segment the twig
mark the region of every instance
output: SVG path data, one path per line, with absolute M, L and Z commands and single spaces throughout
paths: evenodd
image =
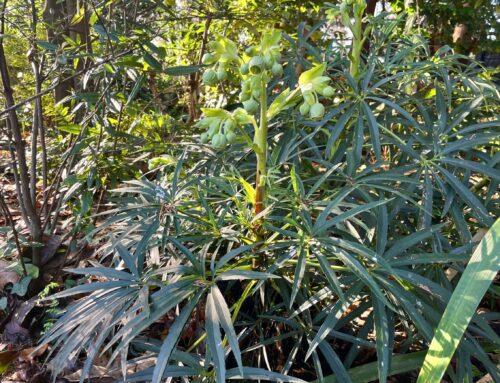
M 0 207 L 4 212 L 6 219 L 9 223 L 11 227 L 13 233 L 14 239 L 18 253 L 18 257 L 23 271 L 23 275 L 27 277 L 27 271 L 22 255 L 22 248 L 19 241 L 17 230 L 15 226 L 15 223 L 13 219 L 9 209 L 7 205 L 3 194 L 3 190 L 0 190 Z
M 110 62 L 131 53 L 138 48 L 132 48 L 128 50 L 120 53 L 115 56 L 110 57 L 106 59 L 79 71 L 74 74 L 63 79 L 57 81 L 52 85 L 38 93 L 35 94 L 21 101 L 16 104 L 8 106 L 4 110 L 0 111 L 0 117 L 26 104 L 47 94 L 54 90 L 57 86 L 66 81 L 68 81 L 77 77 L 89 70 Z

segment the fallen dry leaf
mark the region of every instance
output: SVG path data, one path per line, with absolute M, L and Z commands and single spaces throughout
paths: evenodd
M 20 275 L 16 272 L 11 270 L 7 270 L 7 269 L 10 265 L 10 263 L 6 261 L 2 260 L 0 260 L 0 289 L 2 289 L 9 283 L 10 283 L 14 284 L 18 282 L 20 278 Z
M 22 361 L 30 362 L 31 363 L 38 357 L 44 354 L 48 347 L 48 344 L 44 344 L 39 347 L 32 347 L 21 350 L 19 357 Z

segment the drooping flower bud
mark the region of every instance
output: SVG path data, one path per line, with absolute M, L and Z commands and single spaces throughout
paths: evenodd
M 262 57 L 260 56 L 254 56 L 249 62 L 249 68 L 250 72 L 254 74 L 258 74 L 261 73 L 264 68 L 264 61 Z
M 224 67 L 219 67 L 217 71 L 217 78 L 219 81 L 223 81 L 227 79 L 227 73 Z
M 302 103 L 299 109 L 300 113 L 304 116 L 308 114 L 310 109 L 310 105 L 305 102 L 303 103 Z
M 216 85 L 218 80 L 217 77 L 217 73 L 212 69 L 210 69 L 204 72 L 202 77 L 203 81 L 206 85 L 212 86 Z
M 251 93 L 247 91 L 243 91 L 239 93 L 239 100 L 242 102 L 246 101 L 251 98 Z
M 228 143 L 232 144 L 236 142 L 238 137 L 233 131 L 230 131 L 225 134 L 225 137 Z
M 326 97 L 332 97 L 335 93 L 334 88 L 330 86 L 326 86 L 326 87 L 322 89 L 322 95 Z
M 200 135 L 200 139 L 201 143 L 205 144 L 209 142 L 210 141 L 210 137 L 208 133 L 209 132 L 205 132 Z
M 274 59 L 272 57 L 270 53 L 266 53 L 264 56 L 264 63 L 265 69 L 271 69 L 274 63 Z
M 260 87 L 259 87 L 252 89 L 252 97 L 256 99 L 257 99 L 261 96 L 262 92 Z
M 324 106 L 320 103 L 316 103 L 312 105 L 310 109 L 310 115 L 311 119 L 320 119 L 324 116 L 325 110 Z
M 251 114 L 255 114 L 258 111 L 259 105 L 253 98 L 250 98 L 250 99 L 244 102 L 243 101 L 243 106 L 246 111 Z
M 316 102 L 316 100 L 313 93 L 310 91 L 303 94 L 304 101 L 311 106 L 315 104 Z
M 220 133 L 218 133 L 214 135 L 211 142 L 213 147 L 216 148 L 220 148 L 224 147 L 227 143 L 226 137 L 222 134 Z
M 274 63 L 272 67 L 271 71 L 274 76 L 279 77 L 283 74 L 283 69 L 282 65 L 278 63 Z
M 247 75 L 249 72 L 249 65 L 247 63 L 243 63 L 240 67 L 240 73 L 243 75 Z
M 209 53 L 205 53 L 202 58 L 202 64 L 206 65 L 210 65 L 216 62 L 217 58 L 218 57 Z
M 209 49 L 212 51 L 217 51 L 219 49 L 223 48 L 223 47 L 221 43 L 217 41 L 210 41 L 208 44 Z
M 223 129 L 224 133 L 226 134 L 231 131 L 236 127 L 236 122 L 231 117 L 224 122 Z

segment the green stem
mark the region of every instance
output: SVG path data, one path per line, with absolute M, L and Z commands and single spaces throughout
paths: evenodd
M 267 116 L 267 87 L 264 77 L 261 82 L 262 88 L 260 103 L 260 122 L 258 130 L 255 133 L 254 142 L 259 149 L 256 153 L 257 158 L 256 181 L 255 214 L 256 215 L 260 214 L 264 209 L 265 189 L 266 178 L 267 146 L 268 125 Z
M 356 79 L 359 73 L 360 62 L 361 58 L 361 53 L 363 44 L 362 33 L 362 15 L 355 14 L 355 20 L 354 24 L 352 28 L 353 37 L 352 58 L 350 69 L 350 73 L 353 78 Z

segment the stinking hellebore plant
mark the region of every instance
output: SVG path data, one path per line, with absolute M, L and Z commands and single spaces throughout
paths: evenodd
M 201 135 L 201 143 L 211 143 L 212 147 L 219 149 L 237 142 L 246 142 L 255 153 L 257 159 L 254 210 L 255 217 L 264 211 L 265 194 L 268 129 L 270 121 L 281 112 L 296 105 L 302 100 L 299 110 L 302 115 L 309 115 L 311 119 L 321 119 L 324 115 L 325 109 L 318 96 L 333 97 L 334 89 L 328 85 L 330 78 L 323 75 L 326 68 L 326 63 L 320 64 L 301 74 L 297 88 L 293 90 L 284 89 L 268 107 L 268 95 L 271 91 L 270 80 L 283 77 L 283 68 L 281 62 L 281 31 L 273 30 L 263 34 L 260 44 L 246 49 L 244 54 L 239 55 L 235 43 L 222 36 L 208 44 L 211 51 L 204 56 L 203 63 L 211 66 L 203 75 L 204 84 L 214 86 L 220 81 L 226 80 L 229 72 L 241 79 L 241 90 L 239 97 L 244 107 L 231 112 L 220 108 L 202 108 L 205 117 L 196 124 L 200 127 L 208 130 Z M 246 132 L 245 127 L 249 123 L 254 129 L 253 141 Z

